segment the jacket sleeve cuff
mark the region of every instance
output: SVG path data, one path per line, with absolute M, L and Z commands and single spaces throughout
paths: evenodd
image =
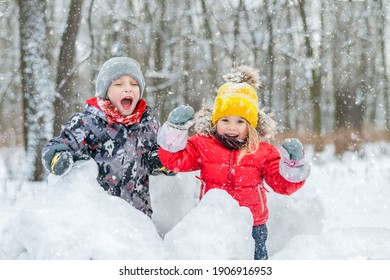
M 298 183 L 302 181 L 307 179 L 308 176 L 309 178 L 310 172 L 310 164 L 308 163 L 303 164 L 305 165 L 299 166 L 291 167 L 286 164 L 281 160 L 280 162 L 279 169 L 280 174 L 283 178 L 292 183 Z
M 171 152 L 177 152 L 185 149 L 187 143 L 188 137 L 188 129 L 193 124 L 186 124 L 181 126 L 179 125 L 174 125 L 169 122 L 165 122 L 158 132 L 157 141 L 158 145 L 165 150 Z

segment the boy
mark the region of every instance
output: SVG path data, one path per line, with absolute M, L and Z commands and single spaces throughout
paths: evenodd
M 157 134 L 160 124 L 151 114 L 151 110 L 142 98 L 145 86 L 145 81 L 138 62 L 131 58 L 125 57 L 115 57 L 104 63 L 96 79 L 96 90 L 95 97 L 87 100 L 84 112 L 73 115 L 70 120 L 66 123 L 59 136 L 52 139 L 43 148 L 43 163 L 46 169 L 53 174 L 61 176 L 69 171 L 75 161 L 92 159 L 97 163 L 98 169 L 97 181 L 109 194 L 120 197 L 150 217 L 152 213 L 150 202 L 149 183 L 149 175 L 155 175 L 163 173 L 167 175 L 173 175 L 162 166 L 157 154 L 158 147 L 156 141 Z

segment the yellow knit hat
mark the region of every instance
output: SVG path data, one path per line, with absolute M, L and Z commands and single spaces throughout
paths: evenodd
M 227 82 L 219 88 L 214 104 L 212 116 L 212 123 L 214 126 L 220 117 L 230 116 L 240 116 L 246 119 L 250 125 L 256 128 L 258 120 L 258 97 L 255 90 L 255 87 L 263 86 L 259 80 L 257 71 L 248 66 L 243 66 L 232 69 L 232 72 L 224 76 L 224 78 Z

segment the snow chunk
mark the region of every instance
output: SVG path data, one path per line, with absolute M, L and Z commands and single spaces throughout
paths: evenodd
M 390 229 L 380 228 L 367 228 L 334 228 L 319 235 L 299 235 L 295 237 L 286 245 L 284 249 L 272 256 L 272 259 L 296 259 L 297 249 L 299 247 L 299 259 L 322 260 L 328 260 L 332 259 L 339 260 L 384 259 L 388 259 L 390 255 Z
M 238 203 L 224 190 L 214 189 L 207 192 L 198 205 L 178 224 L 170 231 L 165 235 L 164 245 L 169 259 L 253 259 L 254 255 L 254 241 L 252 237 L 252 232 L 253 218 L 249 209 L 245 207 L 240 207 Z
M 161 259 L 164 255 L 163 243 L 151 219 L 118 197 L 109 196 L 96 181 L 97 171 L 95 161 L 90 161 L 76 164 L 68 174 L 60 178 L 53 175 L 49 176 L 49 187 L 47 191 L 36 197 L 25 202 L 5 226 L 1 236 L 0 257 L 10 259 Z

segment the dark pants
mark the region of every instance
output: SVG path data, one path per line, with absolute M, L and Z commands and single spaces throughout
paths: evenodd
M 268 259 L 267 249 L 265 244 L 267 239 L 268 233 L 268 231 L 265 223 L 264 225 L 255 226 L 253 227 L 252 236 L 254 238 L 255 242 L 255 250 L 254 259 L 257 260 L 264 260 Z

